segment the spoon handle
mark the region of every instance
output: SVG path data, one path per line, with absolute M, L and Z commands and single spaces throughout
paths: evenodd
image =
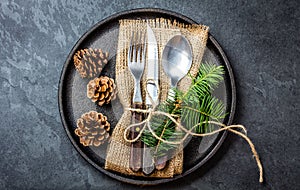
M 155 162 L 155 166 L 157 170 L 162 170 L 166 167 L 168 158 L 167 156 L 161 156 L 163 157 L 158 157 Z
M 158 157 L 155 161 L 155 166 L 157 170 L 162 170 L 166 167 L 168 159 L 168 156 L 160 156 L 162 157 Z M 171 84 L 171 87 L 168 92 L 168 96 L 167 99 L 173 101 L 177 100 L 176 99 L 176 91 L 174 91 L 174 87 L 175 87 L 177 83 L 173 84 Z

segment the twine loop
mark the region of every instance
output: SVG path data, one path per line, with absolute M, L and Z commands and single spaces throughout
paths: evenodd
M 259 171 L 259 182 L 262 183 L 263 181 L 263 168 L 258 154 L 256 150 L 254 145 L 251 140 L 247 135 L 247 131 L 245 127 L 239 124 L 235 125 L 230 125 L 228 126 L 222 123 L 215 121 L 206 121 L 199 123 L 195 125 L 191 128 L 187 129 L 179 122 L 175 119 L 176 115 L 156 110 L 156 108 L 158 105 L 158 101 L 154 101 L 146 88 L 146 92 L 147 96 L 149 96 L 152 106 L 146 109 L 126 108 L 125 109 L 133 112 L 137 112 L 147 114 L 147 116 L 142 122 L 136 123 L 131 124 L 125 128 L 123 136 L 125 141 L 131 143 L 135 142 L 140 138 L 143 133 L 143 131 L 147 128 L 152 135 L 158 140 L 164 143 L 168 144 L 179 145 L 183 143 L 187 139 L 189 135 L 195 136 L 202 137 L 213 135 L 226 130 L 238 135 L 247 141 L 250 147 L 257 164 Z M 179 129 L 186 133 L 181 140 L 177 141 L 169 141 L 162 138 L 156 135 L 156 134 L 152 128 L 150 123 L 151 119 L 154 115 L 161 115 L 165 116 L 171 120 Z M 198 133 L 192 132 L 196 127 L 206 123 L 213 124 L 219 126 L 220 128 L 208 133 Z M 137 137 L 133 139 L 128 139 L 127 137 L 130 129 L 137 126 L 142 126 L 142 129 L 138 133 Z M 151 79 L 147 79 L 147 83 L 153 81 L 158 88 L 158 85 L 156 81 Z M 238 131 L 239 128 L 242 131 Z M 159 95 L 159 87 L 158 90 Z

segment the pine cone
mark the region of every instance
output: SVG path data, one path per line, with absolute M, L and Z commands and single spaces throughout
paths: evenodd
M 99 146 L 105 142 L 109 137 L 110 124 L 107 120 L 107 117 L 102 114 L 95 111 L 89 111 L 91 112 L 84 113 L 77 121 L 77 127 L 75 130 L 75 134 L 80 137 L 80 143 L 84 145 L 85 146 Z
M 97 102 L 99 106 L 110 103 L 110 101 L 115 99 L 117 93 L 116 86 L 113 79 L 106 76 L 101 76 L 100 78 L 96 78 L 90 81 L 89 82 L 87 86 L 87 97 L 91 99 L 93 102 Z
M 94 49 L 90 48 L 88 49 L 84 49 L 78 50 L 75 54 L 73 58 L 74 60 L 74 64 L 76 69 L 79 73 L 82 78 L 89 77 L 91 78 L 99 75 L 104 67 L 108 62 L 108 52 L 103 53 L 101 49 Z

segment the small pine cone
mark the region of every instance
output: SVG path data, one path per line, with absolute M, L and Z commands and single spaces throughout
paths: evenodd
M 80 143 L 84 145 L 85 146 L 99 146 L 105 142 L 109 137 L 110 124 L 107 120 L 107 117 L 102 114 L 95 111 L 89 111 L 91 112 L 84 113 L 77 121 L 77 128 L 75 129 L 75 133 L 80 139 Z
M 101 76 L 100 78 L 96 78 L 90 81 L 89 82 L 87 86 L 87 97 L 91 99 L 93 102 L 97 102 L 99 106 L 102 106 L 104 104 L 109 104 L 112 99 L 113 101 L 116 97 L 117 92 L 116 87 L 116 86 L 113 79 L 106 76 Z
M 101 72 L 104 67 L 108 62 L 108 52 L 104 52 L 100 49 L 94 49 L 91 48 L 87 49 L 82 49 L 77 51 L 73 57 L 74 63 L 76 69 L 79 73 L 82 78 L 88 77 L 90 78 L 98 76 Z

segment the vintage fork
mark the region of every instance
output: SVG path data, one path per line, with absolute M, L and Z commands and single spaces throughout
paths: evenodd
M 145 44 L 145 33 L 144 35 L 140 32 L 136 33 L 132 32 L 132 34 L 128 54 L 128 66 L 131 73 L 134 79 L 135 86 L 134 87 L 134 93 L 132 103 L 132 108 L 142 109 L 143 107 L 141 88 L 140 84 L 144 69 L 145 65 L 145 53 L 146 49 Z M 136 172 L 142 168 L 142 149 L 143 145 L 140 139 L 135 142 L 131 143 L 131 149 L 130 160 L 129 165 L 131 170 Z M 133 112 L 132 123 L 141 122 L 143 118 L 143 113 Z M 130 138 L 133 139 L 137 137 L 138 133 L 141 129 L 141 126 L 138 126 L 131 129 L 130 134 Z

